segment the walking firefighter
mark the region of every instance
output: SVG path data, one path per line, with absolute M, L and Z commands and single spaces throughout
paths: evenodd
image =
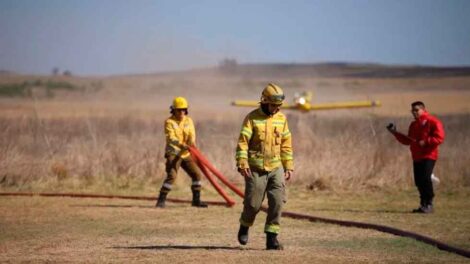
M 260 101 L 260 107 L 249 113 L 243 121 L 236 152 L 236 159 L 238 171 L 245 179 L 245 194 L 243 211 L 240 218 L 240 226 L 238 234 L 238 242 L 244 246 L 248 241 L 248 229 L 253 225 L 256 216 L 260 209 L 266 194 L 269 206 L 264 230 L 266 234 L 266 250 L 278 250 L 283 249 L 277 238 L 280 228 L 280 222 L 282 205 L 286 201 L 285 192 L 285 181 L 290 179 L 293 173 L 293 154 L 291 136 L 286 117 L 279 110 L 285 97 L 283 91 L 279 86 L 270 83 L 263 90 Z
M 201 202 L 200 196 L 201 186 L 201 174 L 196 164 L 188 150 L 188 146 L 194 146 L 196 142 L 196 135 L 194 125 L 192 120 L 188 115 L 188 103 L 186 99 L 182 97 L 175 97 L 170 108 L 172 114 L 165 122 L 165 127 L 166 145 L 165 149 L 166 167 L 166 172 L 167 176 L 162 185 L 156 206 L 156 207 L 163 208 L 165 207 L 165 201 L 177 176 L 178 170 L 181 167 L 191 177 L 192 181 L 191 188 L 193 196 L 192 201 L 192 206 L 199 207 L 207 207 L 207 203 Z

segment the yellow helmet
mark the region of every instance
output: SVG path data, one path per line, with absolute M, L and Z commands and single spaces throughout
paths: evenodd
M 187 100 L 183 97 L 175 97 L 173 101 L 172 108 L 173 109 L 186 109 L 188 108 L 188 104 Z
M 261 98 L 260 100 L 262 104 L 278 104 L 278 105 L 282 104 L 285 97 L 283 92 L 281 88 L 275 84 L 269 83 L 264 89 L 262 93 Z

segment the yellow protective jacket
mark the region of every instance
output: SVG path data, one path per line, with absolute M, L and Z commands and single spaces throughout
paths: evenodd
M 175 120 L 177 119 L 172 116 L 165 120 L 165 131 L 166 141 L 165 156 L 172 155 L 177 155 L 182 158 L 186 158 L 190 156 L 189 150 L 182 150 L 182 144 L 191 145 L 195 145 L 196 137 L 194 125 L 192 120 L 190 117 L 184 116 L 182 121 Z
M 293 155 L 291 135 L 285 115 L 279 112 L 271 116 L 267 115 L 259 108 L 248 114 L 243 123 L 240 134 L 237 147 L 236 154 L 237 167 L 242 169 L 249 168 L 267 171 L 272 171 L 278 168 L 282 165 L 285 170 L 293 170 Z

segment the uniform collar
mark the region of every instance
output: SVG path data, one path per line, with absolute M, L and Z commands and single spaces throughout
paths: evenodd
M 173 114 L 171 117 L 172 121 L 173 120 L 177 123 L 179 124 L 185 122 L 185 121 L 188 117 L 185 115 L 181 121 L 177 120 L 175 116 Z
M 261 104 L 260 107 L 258 109 L 258 113 L 263 116 L 265 117 L 269 117 L 262 109 Z
M 426 111 L 424 111 L 420 116 L 418 119 L 420 121 L 421 121 L 425 120 L 429 118 L 429 113 Z

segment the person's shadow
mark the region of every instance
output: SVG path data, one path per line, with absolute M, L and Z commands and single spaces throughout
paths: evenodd
M 116 249 L 126 249 L 147 250 L 167 250 L 171 249 L 188 250 L 197 250 L 201 249 L 208 250 L 234 250 L 238 251 L 243 250 L 255 250 L 257 249 L 243 247 L 241 246 L 201 246 L 179 245 L 154 245 L 152 246 L 116 246 L 111 248 Z
M 381 209 L 375 210 L 368 210 L 346 209 L 339 209 L 321 208 L 317 208 L 319 209 L 314 209 L 314 211 L 323 212 L 341 212 L 360 213 L 383 213 L 402 214 L 406 214 L 411 213 L 411 210 L 406 210 L 408 211 L 402 210 L 385 210 Z
M 88 204 L 86 205 L 70 205 L 70 207 L 90 207 L 90 208 L 94 207 L 101 208 L 99 207 L 106 208 L 155 208 L 155 206 L 151 206 L 135 205 L 123 205 L 105 204 Z

